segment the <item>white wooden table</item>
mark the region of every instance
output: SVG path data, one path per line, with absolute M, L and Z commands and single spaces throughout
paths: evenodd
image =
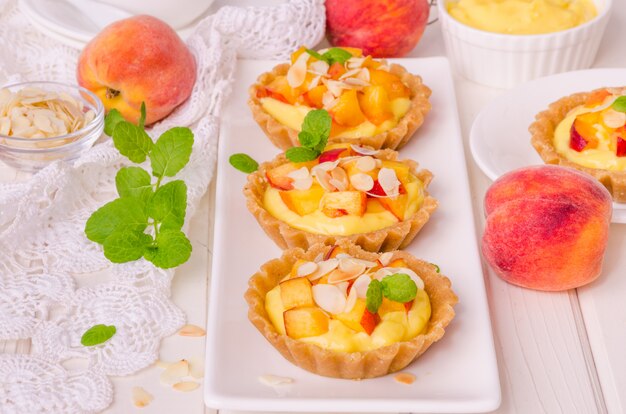
M 495 413 L 580 413 L 584 414 L 603 413 L 620 414 L 626 412 L 626 307 L 626 225 L 612 224 L 603 275 L 598 280 L 585 288 L 561 293 L 545 293 L 526 290 L 505 283 L 485 266 L 485 276 L 488 292 L 502 387 L 502 405 Z M 204 198 L 191 226 L 191 239 L 195 249 L 192 259 L 177 271 L 172 288 L 173 300 L 187 313 L 189 322 L 202 326 L 206 325 L 207 294 L 210 275 L 214 190 L 213 186 Z M 180 393 L 161 386 L 158 380 L 159 368 L 152 366 L 132 376 L 114 379 L 115 400 L 106 413 L 126 413 L 134 411 L 130 395 L 132 386 L 142 386 L 155 396 L 154 402 L 140 411 L 154 413 L 202 413 L 215 411 L 204 406 L 201 388 L 189 393 Z M 482 200 L 490 181 L 473 162 L 467 143 L 472 122 L 484 105 L 504 91 L 478 85 L 459 77 L 454 77 L 473 200 L 473 206 L 479 239 L 484 227 Z M 614 12 L 594 67 L 626 67 L 626 53 L 623 46 L 626 35 L 626 0 L 615 0 Z M 201 362 L 204 351 L 204 338 L 186 338 L 175 335 L 162 342 L 161 359 L 171 361 L 185 358 Z M 445 55 L 438 24 L 428 28 L 421 42 L 410 55 L 416 57 Z M 29 340 L 0 342 L 0 352 L 29 352 Z M 227 3 L 257 4 L 251 0 L 240 0 Z M 268 4 L 275 4 L 277 0 L 264 0 Z M 527 135 L 508 139 L 528 139 Z M 217 6 L 228 2 L 216 1 Z

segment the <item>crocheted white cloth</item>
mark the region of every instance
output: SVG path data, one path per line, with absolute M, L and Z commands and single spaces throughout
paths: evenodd
M 114 179 L 116 171 L 126 162 L 106 139 L 73 163 L 54 162 L 25 183 L 0 183 L 0 340 L 32 338 L 32 352 L 28 355 L 0 355 L 0 413 L 38 412 L 87 413 L 104 410 L 112 401 L 112 386 L 107 376 L 132 374 L 157 360 L 160 339 L 175 332 L 185 322 L 185 315 L 168 299 L 172 272 L 158 269 L 145 260 L 115 266 L 105 259 L 100 246 L 86 239 L 83 226 L 91 213 L 115 196 Z M 301 44 L 316 45 L 323 36 L 325 18 L 323 0 L 291 0 L 275 7 L 243 8 L 225 7 L 200 22 L 187 42 L 198 63 L 198 77 L 191 98 L 164 121 L 148 132 L 154 137 L 172 126 L 190 126 L 195 133 L 195 141 L 191 161 L 180 174 L 188 186 L 188 218 L 193 212 L 211 179 L 215 165 L 220 109 L 229 94 L 237 57 L 272 59 L 284 59 Z M 79 52 L 38 33 L 19 11 L 16 0 L 0 1 L 0 80 L 53 80 L 75 84 L 75 67 Z M 86 348 L 80 345 L 81 334 L 95 324 L 111 324 L 117 327 L 117 334 L 102 346 Z M 103 270 L 107 276 L 104 282 L 77 289 L 75 280 Z M 87 368 L 69 371 L 60 363 L 75 358 L 87 360 Z

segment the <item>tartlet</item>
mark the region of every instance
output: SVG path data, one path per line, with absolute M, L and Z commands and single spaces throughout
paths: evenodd
M 346 142 L 380 148 L 398 149 L 405 144 L 422 124 L 431 107 L 429 100 L 431 90 L 422 83 L 421 77 L 409 73 L 402 66 L 374 60 L 370 57 L 362 57 L 360 49 L 344 48 L 355 56 L 341 64 L 335 63 L 329 67 L 301 48 L 292 55 L 292 64 L 279 64 L 269 72 L 261 74 L 249 90 L 250 96 L 248 103 L 255 120 L 275 146 L 284 150 L 299 145 L 298 136 L 300 122 L 295 121 L 290 125 L 280 121 L 266 110 L 266 100 L 282 101 L 290 106 L 282 106 L 275 111 L 285 116 L 285 107 L 302 118 L 308 109 L 327 109 L 333 117 L 333 127 L 329 142 Z M 300 56 L 308 59 L 305 69 L 309 69 L 302 85 L 298 87 L 290 87 L 287 81 L 289 72 Z M 398 110 L 398 116 L 393 112 L 391 104 L 397 102 Z M 310 64 L 321 64 L 322 69 L 316 67 L 311 71 Z M 398 99 L 406 97 L 406 108 Z M 361 128 L 367 123 L 367 128 Z M 341 79 L 344 75 L 349 77 Z
M 411 160 L 397 161 L 398 153 L 392 150 L 372 150 L 350 144 L 332 144 L 315 160 L 303 163 L 290 163 L 282 153 L 272 161 L 262 164 L 258 170 L 248 176 L 248 181 L 244 189 L 248 207 L 268 236 L 282 249 L 297 247 L 306 249 L 317 243 L 333 244 L 342 239 L 349 240 L 369 251 L 386 251 L 404 248 L 410 243 L 437 208 L 437 201 L 428 194 L 427 187 L 433 177 L 429 170 L 417 170 L 417 163 Z M 293 184 L 300 189 L 302 181 L 309 187 L 303 191 L 294 189 Z M 370 154 L 366 155 L 359 154 L 356 150 Z
M 306 252 L 298 248 L 285 251 L 280 259 L 274 259 L 264 264 L 258 272 L 249 280 L 249 288 L 245 294 L 245 298 L 249 306 L 248 318 L 260 332 L 287 360 L 300 367 L 314 373 L 325 376 L 349 379 L 362 379 L 382 376 L 402 369 L 419 357 L 435 342 L 443 337 L 446 327 L 454 317 L 455 313 L 453 307 L 458 301 L 448 278 L 437 273 L 434 265 L 415 258 L 406 252 L 398 251 L 381 254 L 367 252 L 346 241 L 341 241 L 338 246 L 316 245 Z M 317 343 L 306 341 L 307 336 L 294 339 L 286 333 L 280 333 L 266 310 L 266 297 L 281 281 L 308 278 L 307 276 L 292 278 L 294 265 L 322 260 L 337 248 L 341 248 L 345 256 L 350 256 L 359 260 L 376 262 L 379 267 L 385 266 L 380 261 L 391 262 L 402 261 L 405 268 L 402 272 L 416 274 L 423 287 L 418 286 L 418 295 L 410 307 L 395 312 L 395 316 L 401 317 L 404 311 L 408 320 L 411 311 L 427 298 L 430 309 L 430 315 L 418 333 L 410 339 L 393 341 L 389 344 L 361 351 L 345 352 L 324 347 Z M 379 325 L 368 333 L 360 329 L 348 334 L 367 341 L 368 335 L 377 335 L 377 329 Z M 295 307 L 295 314 L 307 309 L 324 313 L 333 321 L 338 321 L 331 314 L 319 308 Z M 356 282 L 352 283 L 349 290 L 357 291 Z M 343 326 L 343 322 L 332 322 L 337 326 Z M 319 278 L 309 284 L 321 283 Z M 296 325 L 296 331 L 303 328 Z M 306 324 L 306 320 L 297 325 Z M 349 301 L 350 293 L 345 300 Z
M 626 95 L 626 88 L 602 88 L 589 92 L 576 93 L 558 100 L 550 105 L 548 109 L 536 115 L 536 120 L 530 125 L 531 143 L 545 163 L 571 167 L 590 174 L 607 188 L 616 202 L 626 203 L 626 124 L 626 113 L 612 110 L 612 105 L 616 98 Z

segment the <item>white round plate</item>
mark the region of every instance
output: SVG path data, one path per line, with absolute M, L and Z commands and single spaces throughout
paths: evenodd
M 95 1 L 73 0 L 20 0 L 19 5 L 21 10 L 41 32 L 69 46 L 76 48 L 82 48 L 106 26 L 115 21 L 130 17 L 130 13 L 113 6 Z M 193 24 L 187 27 L 176 31 L 184 39 L 190 34 L 193 28 Z
M 521 85 L 500 96 L 483 109 L 473 123 L 469 139 L 471 153 L 478 166 L 492 181 L 505 173 L 524 166 L 542 164 L 542 160 L 531 144 L 528 128 L 535 118 L 536 114 L 547 108 L 549 104 L 565 96 L 578 92 L 591 90 L 602 87 L 619 86 L 626 86 L 626 69 L 595 69 L 563 73 L 542 78 Z M 613 203 L 613 212 L 612 223 L 626 223 L 626 203 Z

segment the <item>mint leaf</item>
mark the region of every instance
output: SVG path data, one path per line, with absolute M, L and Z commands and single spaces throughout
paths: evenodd
M 626 96 L 620 96 L 614 101 L 612 105 L 612 109 L 613 109 L 620 112 L 626 112 Z
M 382 303 L 383 298 L 382 283 L 376 279 L 372 279 L 370 283 L 367 290 L 366 295 L 366 308 L 373 314 L 377 314 L 378 310 Z
M 139 199 L 132 198 L 119 198 L 108 203 L 96 210 L 87 221 L 85 228 L 85 232 L 89 240 L 102 244 L 115 231 L 121 229 L 127 229 L 138 232 L 143 232 L 147 226 L 148 218 Z
M 117 124 L 121 122 L 125 122 L 125 120 L 121 114 L 117 109 L 113 109 L 105 116 L 104 129 L 104 133 L 109 136 L 113 136 L 114 131 Z
M 343 64 L 352 57 L 352 54 L 344 49 L 340 48 L 334 47 L 325 52 L 322 56 L 329 64 L 338 63 Z
M 141 128 L 128 122 L 124 121 L 118 123 L 115 127 L 112 137 L 115 146 L 121 154 L 125 156 L 135 163 L 141 163 L 145 161 L 147 156 L 153 148 L 154 143 L 145 131 Z
M 306 53 L 319 60 L 325 61 L 330 64 L 329 59 L 316 51 L 315 51 L 311 49 L 305 49 Z
M 313 150 L 305 147 L 292 147 L 287 150 L 285 154 L 288 159 L 293 162 L 297 163 L 309 161 L 316 159 L 319 155 L 319 152 Z
M 191 154 L 194 140 L 193 132 L 189 128 L 181 127 L 174 127 L 162 134 L 157 141 L 150 155 L 151 164 L 154 176 L 158 177 L 167 176 L 171 177 L 178 173 L 188 162 Z
M 143 201 L 147 201 L 153 192 L 150 173 L 139 167 L 124 167 L 119 170 L 116 176 L 116 187 L 120 197 L 135 197 Z
M 147 212 L 150 217 L 162 224 L 159 230 L 179 230 L 183 227 L 186 212 L 187 192 L 187 187 L 183 180 L 174 180 L 162 186 L 157 190 L 149 201 L 147 207 Z
M 166 269 L 178 266 L 189 259 L 192 249 L 191 244 L 185 235 L 180 231 L 169 231 L 160 232 L 156 238 L 156 247 L 148 247 L 144 253 L 144 257 L 158 267 Z
M 151 236 L 141 232 L 133 231 L 129 229 L 119 229 L 112 233 L 103 243 L 105 257 L 114 263 L 123 263 L 140 259 L 143 255 L 145 249 L 153 240 Z
M 142 102 L 140 110 L 140 116 L 138 124 L 139 127 L 143 129 L 145 125 L 146 115 L 146 109 L 145 102 Z
M 112 325 L 110 326 L 100 324 L 94 326 L 89 329 L 82 335 L 81 340 L 81 344 L 84 346 L 93 346 L 101 344 L 107 341 L 116 334 L 116 327 Z
M 229 156 L 229 162 L 232 166 L 238 170 L 249 174 L 258 170 L 259 163 L 246 154 L 242 153 L 237 153 Z
M 299 132 L 298 137 L 300 143 L 302 147 L 305 147 L 313 149 L 317 147 L 321 139 L 321 135 L 302 130 L 304 131 Z
M 409 302 L 416 297 L 417 287 L 414 281 L 407 274 L 401 273 L 395 273 L 397 274 L 389 275 L 382 279 L 382 292 L 384 296 L 393 301 L 403 303 Z
M 308 112 L 304 119 L 301 130 L 312 135 L 316 135 L 316 143 L 310 148 L 312 148 L 320 142 L 323 137 L 327 138 L 330 134 L 332 121 L 330 114 L 324 109 L 316 109 Z M 307 146 L 302 141 L 301 142 L 302 146 Z

